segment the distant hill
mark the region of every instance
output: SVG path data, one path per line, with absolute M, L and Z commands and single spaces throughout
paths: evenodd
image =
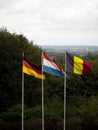
M 65 52 L 65 50 L 69 51 L 70 52 L 77 53 L 81 54 L 80 53 L 84 54 L 82 53 L 89 53 L 87 52 L 96 53 L 97 52 L 98 54 L 98 46 L 52 46 L 44 45 L 46 46 L 41 46 L 42 49 L 48 52 L 54 51 L 53 52 L 55 51 L 60 53 L 61 52 Z
M 44 46 L 40 46 L 44 49 L 74 49 L 72 48 L 77 49 L 75 48 L 80 49 L 88 49 L 86 48 L 91 49 L 98 49 L 98 48 L 97 44 L 96 46 L 83 46 L 71 45 L 73 46 L 69 45 L 70 46 L 66 45 L 68 46 L 54 46 L 42 45 Z

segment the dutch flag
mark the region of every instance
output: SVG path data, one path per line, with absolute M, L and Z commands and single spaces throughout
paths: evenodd
M 69 75 L 65 75 L 65 73 L 61 67 L 56 63 L 54 63 L 56 62 L 52 60 L 54 59 L 52 59 L 43 52 L 42 51 L 43 65 L 43 72 L 49 73 L 49 74 L 61 77 L 67 76 Z

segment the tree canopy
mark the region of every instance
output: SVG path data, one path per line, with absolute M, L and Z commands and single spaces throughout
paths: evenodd
M 21 122 L 21 114 L 22 92 L 22 54 L 24 51 L 25 57 L 25 58 L 33 64 L 41 65 L 41 55 L 42 49 L 31 41 L 28 40 L 25 36 L 21 34 L 11 33 L 5 28 L 1 28 L 0 31 L 0 105 L 0 120 L 7 122 L 17 122 L 17 121 Z M 93 66 L 93 70 L 91 74 L 86 76 L 80 75 L 76 75 L 69 73 L 69 77 L 66 81 L 67 106 L 67 114 L 66 119 L 69 124 L 69 122 L 73 123 L 74 118 L 76 122 L 80 123 L 80 120 L 93 120 L 98 119 L 97 115 L 98 115 L 98 113 L 94 111 L 92 107 L 91 106 L 92 103 L 96 110 L 97 109 L 98 85 L 98 53 L 95 54 L 89 53 L 82 57 L 86 59 L 91 62 Z M 55 127 L 56 130 L 61 130 L 63 127 L 63 111 L 64 89 L 64 80 L 63 78 L 59 78 L 48 74 L 46 74 L 46 78 L 44 82 L 45 100 L 45 120 L 51 121 Z M 39 119 L 41 119 L 41 108 L 42 98 L 41 91 L 42 93 L 41 86 L 41 80 L 37 79 L 32 76 L 25 75 L 24 85 L 25 89 L 24 95 L 25 107 L 25 119 L 27 127 L 30 121 L 34 120 L 39 123 L 35 125 L 37 126 L 37 125 L 41 127 L 41 124 Z M 61 64 L 62 67 L 64 67 L 64 55 L 63 53 L 57 54 L 59 53 L 55 54 L 51 51 L 50 55 L 54 55 L 56 61 Z M 88 108 L 87 109 L 91 114 L 89 115 L 88 113 L 84 114 L 86 110 L 84 107 Z M 87 106 L 87 105 L 91 107 L 91 111 Z M 92 113 L 97 114 L 93 116 Z M 35 126 L 33 123 L 32 129 L 34 125 Z

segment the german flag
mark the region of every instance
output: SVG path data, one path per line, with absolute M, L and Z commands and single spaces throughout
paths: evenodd
M 92 64 L 76 56 L 74 56 L 71 54 L 67 52 L 66 53 L 66 70 L 67 72 L 71 72 L 76 74 L 85 75 L 90 74 L 92 70 Z
M 35 78 L 44 79 L 45 79 L 45 77 L 42 72 L 41 66 L 34 65 L 29 63 L 28 61 L 23 59 L 23 73 L 30 75 L 30 76 L 34 76 Z

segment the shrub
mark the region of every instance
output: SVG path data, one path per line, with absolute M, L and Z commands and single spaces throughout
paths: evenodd
M 32 118 L 30 119 L 25 121 L 24 124 L 24 128 L 27 130 L 41 130 L 42 128 L 42 123 L 41 119 L 37 118 Z
M 77 130 L 81 129 L 81 119 L 76 117 L 69 117 L 71 118 L 67 118 L 66 121 L 66 129 L 69 130 L 76 130 L 79 129 Z
M 16 104 L 18 105 L 15 105 L 8 109 L 8 111 L 1 114 L 0 113 L 0 117 L 3 121 L 8 122 L 17 122 L 21 121 L 21 104 Z
M 0 123 L 0 130 L 21 130 L 21 123 Z

